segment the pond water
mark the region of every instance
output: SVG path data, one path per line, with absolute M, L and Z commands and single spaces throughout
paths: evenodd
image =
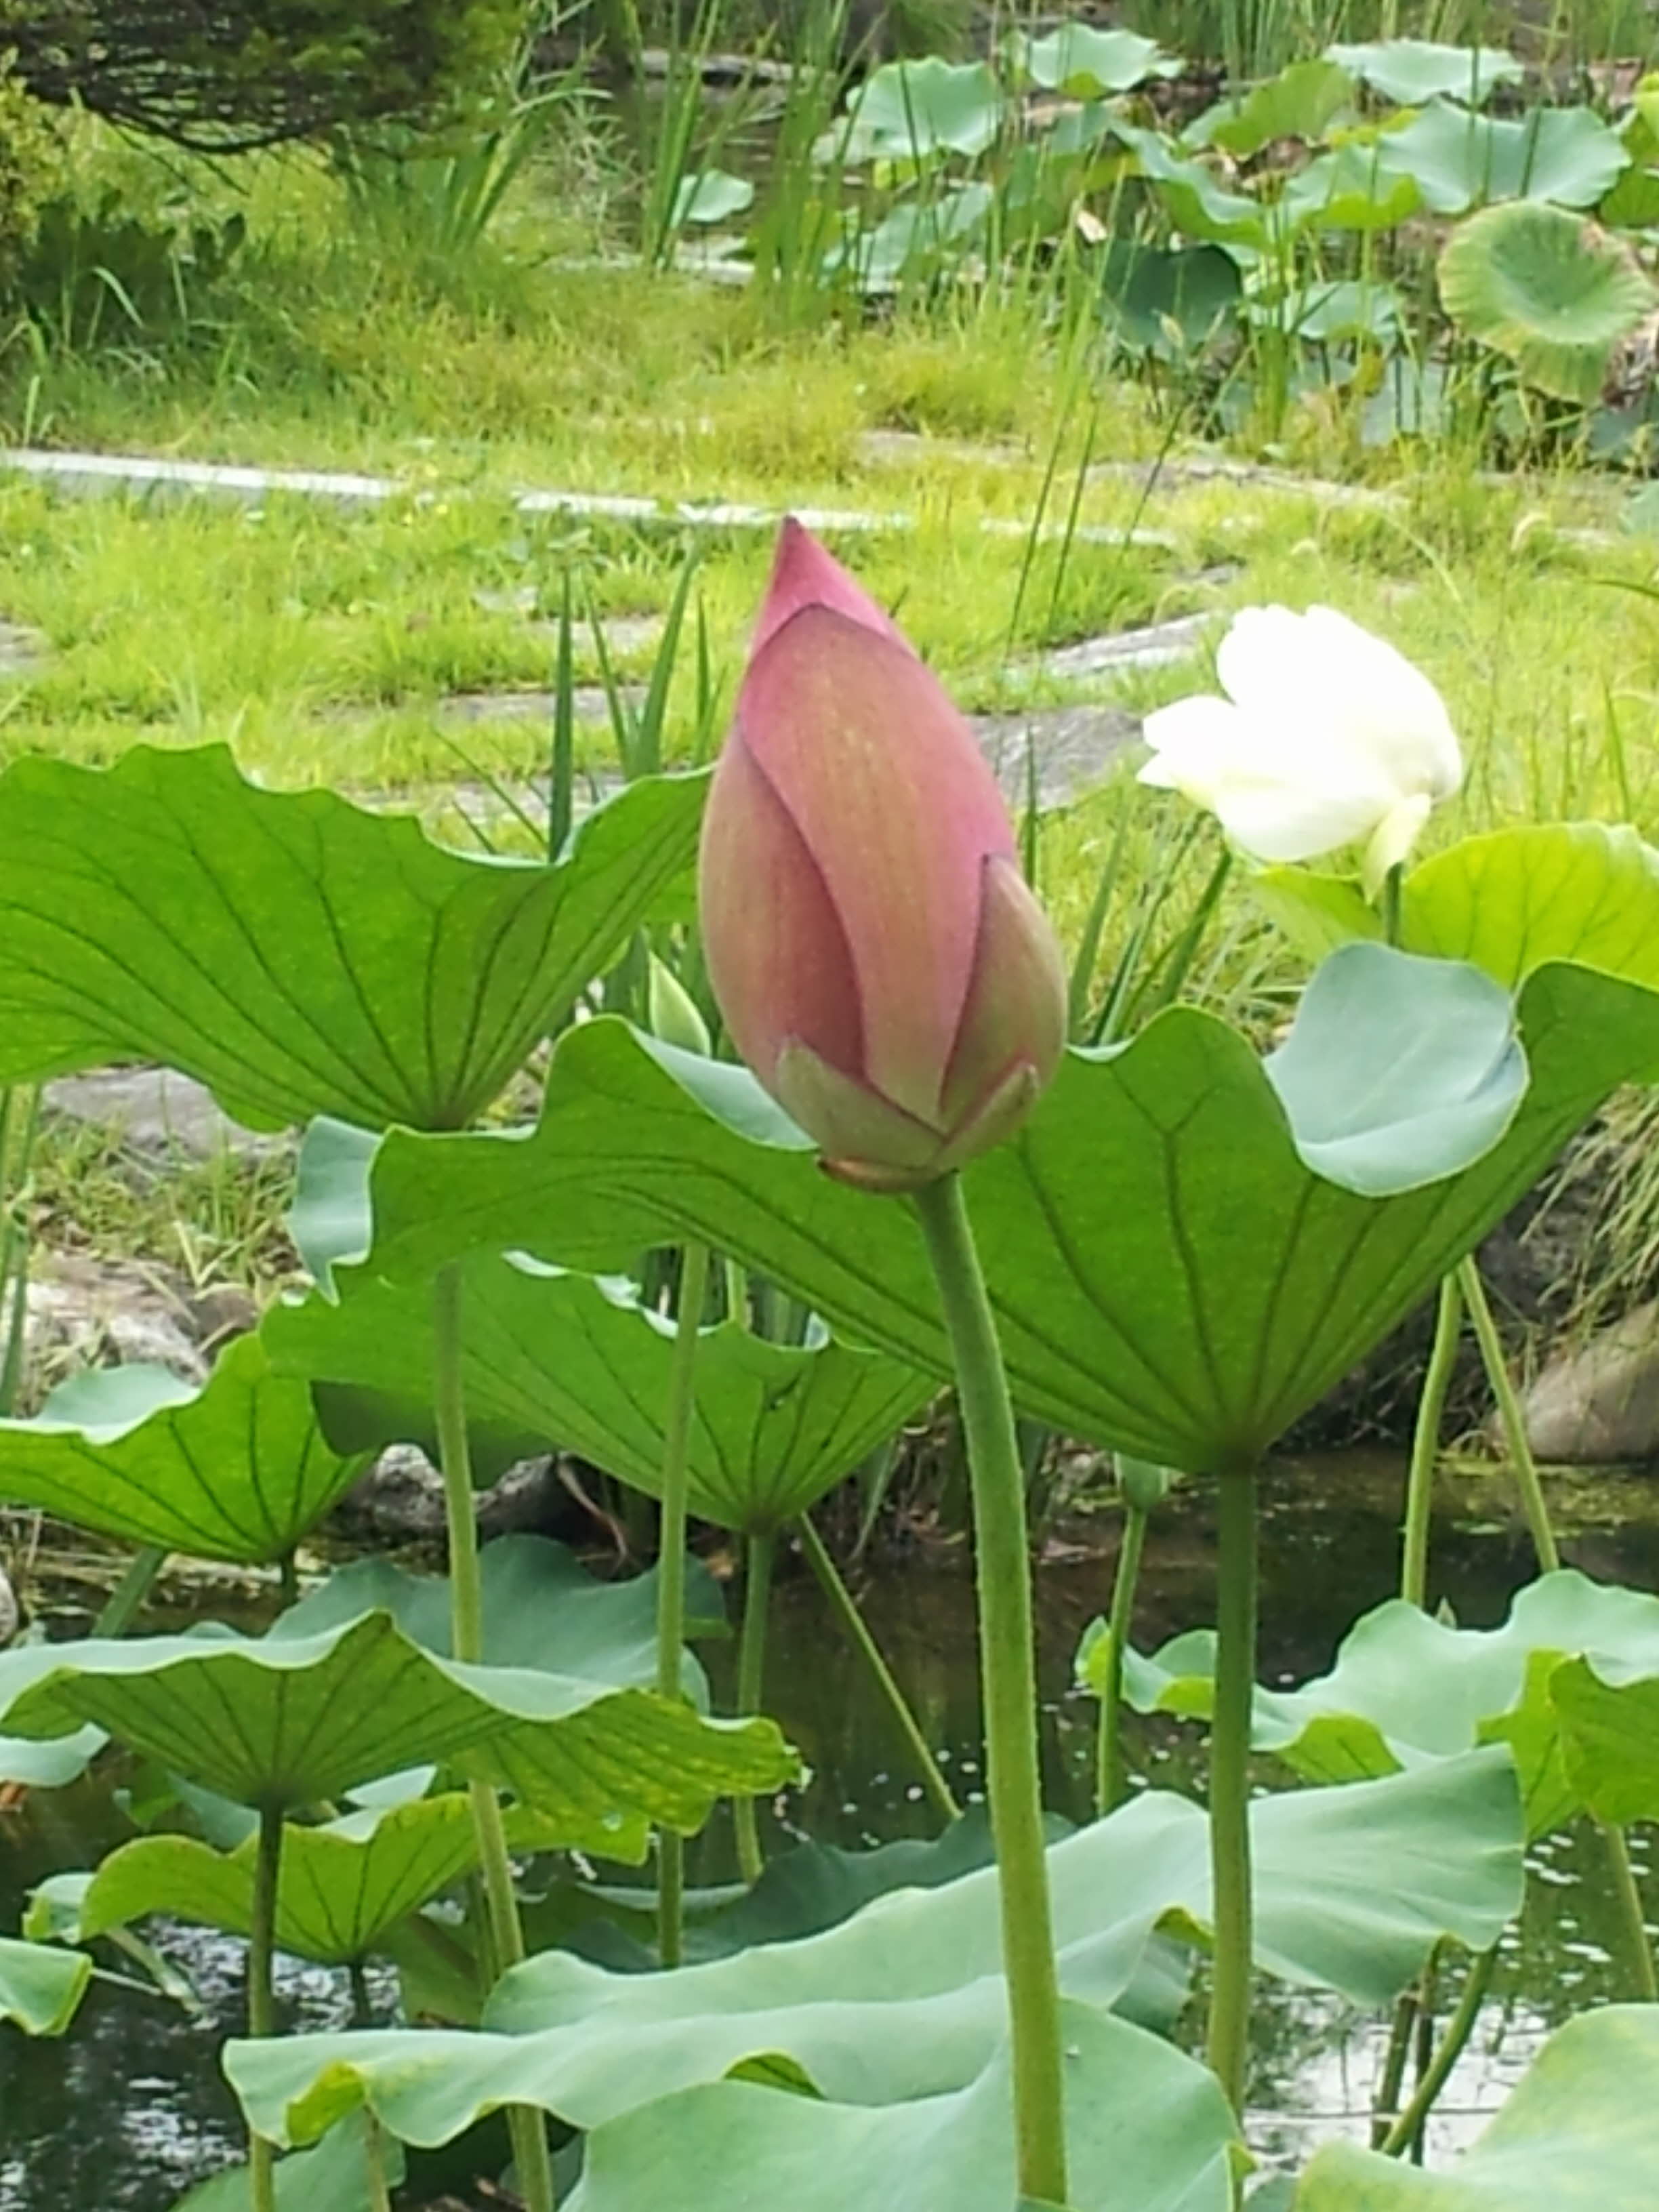
M 195 2014 L 137 1984 L 99 1983 L 64 2043 L 34 2043 L 0 2027 L 0 2212 L 167 2212 L 183 2187 L 236 2155 L 240 2131 L 216 2053 L 240 2013 L 240 1945 L 198 1930 L 161 1925 L 156 1946 L 186 1973 L 201 2002 Z M 775 1849 L 795 1829 L 853 1847 L 933 1831 L 933 1820 L 885 1714 L 804 1573 L 779 1583 L 769 1659 L 769 1702 L 809 1761 L 811 1785 L 773 1810 L 765 1829 Z M 1508 1939 L 1483 2018 L 1431 2131 L 1431 2154 L 1468 2140 L 1552 2027 L 1572 2008 L 1628 1995 L 1617 1964 L 1614 1902 L 1597 1837 L 1582 1829 L 1534 1852 L 1526 1913 Z M 1267 1487 L 1261 1668 L 1267 1680 L 1297 1678 L 1325 1668 L 1351 1620 L 1393 1592 L 1401 1468 L 1391 1458 L 1350 1456 L 1278 1469 Z M 870 1567 L 860 1595 L 866 1614 L 961 1795 L 977 1795 L 981 1771 L 971 1589 L 962 1555 L 922 1541 Z M 1256 2009 L 1252 2137 L 1266 2157 L 1293 2163 L 1321 2134 L 1364 2130 L 1386 2026 L 1312 1993 L 1263 1984 Z M 1090 1812 L 1095 1709 L 1069 1688 L 1072 1655 L 1084 1625 L 1103 1607 L 1111 1582 L 1110 1525 L 1049 1545 L 1038 1571 L 1048 1800 L 1079 1820 Z M 1436 1526 L 1432 1593 L 1470 1627 L 1495 1624 L 1532 1562 L 1501 1486 L 1487 1477 L 1466 1486 L 1459 1515 Z M 29 1886 L 53 1870 L 88 1864 L 129 1831 L 106 1778 L 0 1814 L 0 1928 L 12 1929 Z M 1570 1564 L 1659 1590 L 1659 1475 L 1569 1480 L 1553 1498 Z M 1149 1544 L 1136 1630 L 1142 1648 L 1212 1618 L 1212 1567 L 1208 1504 L 1196 1493 L 1170 1502 Z M 347 2025 L 353 2002 L 343 1976 L 289 1961 L 280 1984 L 288 2024 L 301 2032 Z M 1132 1765 L 1152 1782 L 1202 1788 L 1195 1735 L 1172 1724 L 1131 1725 Z M 692 1849 L 692 1881 L 728 1878 L 730 1839 L 718 1822 Z M 426 2203 L 465 2174 L 424 2165 L 412 2176 L 410 2202 Z M 1659 1892 L 1648 1835 L 1638 1832 L 1632 1847 L 1654 1918 Z M 389 1977 L 371 1992 L 382 2018 L 395 1999 Z M 716 1651 L 710 1668 L 720 1688 L 730 1654 Z

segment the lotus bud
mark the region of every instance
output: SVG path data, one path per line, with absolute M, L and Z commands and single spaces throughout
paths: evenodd
M 698 1006 L 672 970 L 656 955 L 650 956 L 647 979 L 647 1019 L 651 1035 L 681 1049 L 705 1056 L 711 1052 L 708 1028 Z
M 1308 860 L 1356 842 L 1364 843 L 1362 872 L 1367 891 L 1374 896 L 1390 870 L 1402 863 L 1437 802 L 1456 793 L 1462 778 L 1462 755 L 1444 705 L 1431 681 L 1392 647 L 1331 609 L 1316 606 L 1299 615 L 1282 606 L 1246 609 L 1237 617 L 1217 652 L 1217 673 L 1226 696 L 1194 696 L 1148 715 L 1144 733 L 1154 756 L 1139 773 L 1142 782 L 1176 789 L 1215 814 L 1232 842 L 1251 857 L 1273 863 Z
M 821 1149 L 831 1173 L 874 1190 L 908 1190 L 945 1174 L 1013 1133 L 1055 1072 L 1066 1042 L 1066 974 L 1057 939 L 1023 878 L 1006 807 L 967 722 L 886 615 L 801 526 L 787 522 L 704 819 L 700 868 L 702 940 L 714 991 L 737 1048 L 763 1085 Z

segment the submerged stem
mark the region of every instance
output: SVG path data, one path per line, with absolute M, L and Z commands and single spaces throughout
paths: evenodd
M 1628 1951 L 1628 1965 L 1639 1996 L 1647 2002 L 1659 2002 L 1659 1973 L 1646 1923 L 1644 1905 L 1623 1828 L 1613 1822 L 1599 1822 L 1607 1848 Z
M 1511 1468 L 1539 1564 L 1545 1572 L 1553 1572 L 1560 1567 L 1560 1557 L 1549 1519 L 1537 1467 L 1527 1435 L 1524 1415 L 1510 1376 L 1475 1255 L 1470 1255 L 1460 1263 L 1456 1277 L 1468 1307 L 1487 1378 L 1498 1407 Z
M 912 1711 L 826 1546 L 808 1516 L 803 1515 L 797 1523 L 803 1554 L 850 1641 L 864 1659 L 881 1695 L 915 1759 L 923 1789 L 935 1808 L 947 1822 L 960 1817 L 961 1809 Z
M 1105 1678 L 1101 1688 L 1097 1742 L 1097 1812 L 1103 1818 L 1121 1802 L 1126 1791 L 1121 1735 L 1121 1687 L 1124 1655 L 1127 1645 L 1149 1515 L 1145 1508 L 1127 1501 L 1109 1623 Z
M 775 1542 L 773 1533 L 751 1534 L 747 1543 L 744 1612 L 740 1635 L 736 1699 L 738 1713 L 745 1717 L 759 1712 L 763 1698 L 765 1639 Z M 764 1861 L 760 1844 L 756 1805 L 752 1796 L 734 1799 L 733 1814 L 739 1866 L 744 1880 L 752 1885 L 763 1871 Z
M 1399 2156 L 1418 2142 L 1426 2117 L 1446 2083 L 1474 2027 L 1498 1960 L 1497 1947 L 1477 1954 L 1471 1962 L 1460 1997 L 1442 2038 L 1431 2054 L 1409 2102 L 1394 2120 L 1378 2146 L 1387 2155 Z
M 275 1943 L 284 1818 L 280 1803 L 260 1807 L 248 1951 L 246 2008 L 248 2035 L 254 2039 L 270 2038 L 275 2032 L 274 1978 Z M 276 2212 L 275 2147 L 251 2130 L 249 2142 L 250 2191 L 253 2212 Z
M 1249 1766 L 1254 1686 L 1256 1613 L 1255 1470 L 1249 1468 L 1224 1474 L 1218 1482 L 1218 1637 L 1210 1765 L 1209 1810 L 1213 1896 L 1214 1956 L 1206 2057 L 1237 2113 L 1243 2112 L 1248 2063 L 1253 1943 Z
M 1452 1376 L 1463 1316 L 1464 1299 L 1456 1273 L 1441 1279 L 1434 1337 L 1417 1411 L 1408 1475 L 1401 1577 L 1401 1596 L 1419 1608 L 1425 1606 L 1433 1486 L 1444 1409 Z
M 695 1369 L 707 1290 L 709 1255 L 707 1246 L 694 1241 L 683 1249 L 675 1340 L 671 1358 L 664 1428 L 658 1573 L 656 1687 L 659 1695 L 672 1701 L 680 1698 L 684 1635 L 689 1444 L 695 1401 Z M 659 1963 L 665 1967 L 677 1966 L 682 1960 L 684 1872 L 684 1838 L 665 1826 L 659 1834 L 658 1940 Z
M 479 1664 L 483 1650 L 482 1590 L 463 1371 L 462 1285 L 459 1267 L 452 1265 L 439 1273 L 434 1291 L 434 1400 L 449 1544 L 452 1652 L 458 1662 Z M 494 1956 L 499 1972 L 522 1960 L 525 1950 L 500 1804 L 493 1785 L 473 1779 L 469 1792 Z M 507 2114 L 520 2192 L 529 2212 L 553 2212 L 555 2196 L 544 2120 L 533 2108 L 512 2106 Z
M 921 1188 L 915 1200 L 951 1339 L 972 1485 L 981 1661 L 988 1757 L 988 1792 L 999 1874 L 1004 1959 L 1010 2014 L 1019 2194 L 1057 2205 L 1066 2202 L 1063 2060 L 1040 1783 L 1030 1557 L 1021 1468 L 1000 1348 L 958 1177 L 952 1174 Z

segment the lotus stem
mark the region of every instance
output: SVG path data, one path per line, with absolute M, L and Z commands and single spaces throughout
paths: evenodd
M 709 1253 L 705 1244 L 691 1242 L 683 1249 L 676 1332 L 671 1359 L 664 1429 L 658 1569 L 657 1691 L 665 1700 L 680 1700 L 684 1636 L 689 1443 L 695 1405 L 695 1370 L 708 1283 Z M 659 1832 L 659 1961 L 665 1968 L 679 1966 L 683 1954 L 684 1865 L 684 1839 L 666 1826 Z
M 736 1701 L 738 1712 L 744 1717 L 759 1712 L 763 1700 L 765 1639 L 776 1537 L 769 1531 L 752 1533 L 747 1541 L 744 1614 L 740 1635 Z M 744 1880 L 752 1886 L 764 1870 L 755 1801 L 751 1796 L 733 1800 L 733 1813 L 739 1868 Z
M 434 1414 L 446 1503 L 450 1568 L 452 1652 L 458 1662 L 478 1664 L 483 1653 L 482 1592 L 470 1446 L 467 1430 L 463 1369 L 462 1280 L 459 1266 L 441 1270 L 434 1289 Z M 474 1779 L 469 1790 L 492 1948 L 498 1974 L 523 1960 L 526 1952 L 499 1801 L 493 1785 Z M 528 2212 L 554 2212 L 555 2195 L 544 2120 L 532 2107 L 511 2106 L 507 2114 L 520 2189 Z
M 831 1556 L 809 1516 L 803 1515 L 797 1524 L 803 1554 L 825 1595 L 840 1625 L 865 1662 L 881 1695 L 915 1760 L 924 1792 L 947 1824 L 960 1817 L 961 1809 L 912 1711 Z
M 268 2039 L 276 2033 L 273 1975 L 284 1814 L 280 1804 L 266 1804 L 260 1806 L 247 1966 L 246 2017 L 250 2038 Z M 276 2212 L 275 2145 L 250 2129 L 249 2143 L 250 2191 L 252 2212 Z
M 1097 1750 L 1097 1812 L 1103 1818 L 1124 1800 L 1126 1784 L 1121 1734 L 1121 1686 L 1124 1656 L 1128 1641 L 1149 1516 L 1145 1508 L 1127 1501 L 1108 1629 L 1105 1679 L 1101 1687 Z
M 1407 2062 L 1419 2009 L 1419 1991 L 1414 1986 L 1402 1992 L 1396 2002 L 1374 2106 L 1371 2129 L 1371 2148 L 1381 2150 L 1397 2113 Z
M 1062 2046 L 1041 1794 L 1030 1556 L 1024 1492 L 1013 1419 L 998 1336 L 958 1177 L 953 1174 L 924 1186 L 914 1198 L 951 1339 L 972 1486 L 981 1676 L 988 1756 L 988 1791 L 999 1874 L 1003 1951 L 1010 2014 L 1018 2193 L 1058 2206 L 1067 2202 Z
M 366 2106 L 362 2114 L 366 2172 L 368 2192 L 368 2212 L 392 2212 L 391 2191 L 386 2160 L 385 2135 L 378 2118 Z
M 144 1603 L 169 1555 L 163 1547 L 149 1546 L 136 1553 L 120 1580 L 99 1613 L 91 1632 L 95 1638 L 118 1638 L 125 1634 Z
M 1634 1871 L 1624 1829 L 1613 1822 L 1598 1822 L 1606 1844 L 1627 1947 L 1629 1968 L 1639 1996 L 1647 2002 L 1659 2002 L 1659 1974 L 1646 1923 L 1644 1904 Z
M 1407 2105 L 1392 2122 L 1378 2147 L 1386 2155 L 1400 2156 L 1419 2141 L 1425 2122 L 1473 2033 L 1497 1962 L 1496 1945 L 1473 1958 L 1460 1996 L 1442 2038 L 1430 2057 Z
M 1433 1487 L 1443 1420 L 1463 1319 L 1464 1299 L 1457 1274 L 1445 1276 L 1440 1285 L 1433 1342 L 1417 1410 L 1408 1476 L 1401 1577 L 1401 1597 L 1419 1608 L 1425 1607 Z
M 1457 1279 L 1468 1304 L 1488 1381 L 1498 1407 L 1511 1468 L 1540 1570 L 1552 1573 L 1560 1568 L 1560 1557 L 1549 1518 L 1537 1466 L 1527 1436 L 1524 1415 L 1510 1378 L 1475 1255 L 1468 1255 L 1458 1265 Z
M 1206 2055 L 1236 2112 L 1243 2113 L 1247 2077 L 1253 1948 L 1249 1765 L 1254 1686 L 1256 1622 L 1256 1479 L 1254 1467 L 1224 1473 L 1218 1483 L 1218 1635 L 1209 1796 L 1213 1899 L 1214 1959 Z

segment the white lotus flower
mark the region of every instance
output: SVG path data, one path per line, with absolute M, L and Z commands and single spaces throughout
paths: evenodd
M 1215 814 L 1230 838 L 1249 856 L 1268 863 L 1304 860 L 1364 840 L 1363 878 L 1373 896 L 1391 868 L 1403 860 L 1436 803 L 1457 791 L 1463 777 L 1461 752 L 1443 703 L 1431 681 L 1393 647 L 1334 610 L 1315 605 L 1301 615 L 1280 605 L 1241 611 L 1218 647 L 1216 668 L 1226 696 L 1194 696 L 1148 715 L 1144 732 L 1154 755 L 1139 773 L 1144 783 L 1175 789 Z

